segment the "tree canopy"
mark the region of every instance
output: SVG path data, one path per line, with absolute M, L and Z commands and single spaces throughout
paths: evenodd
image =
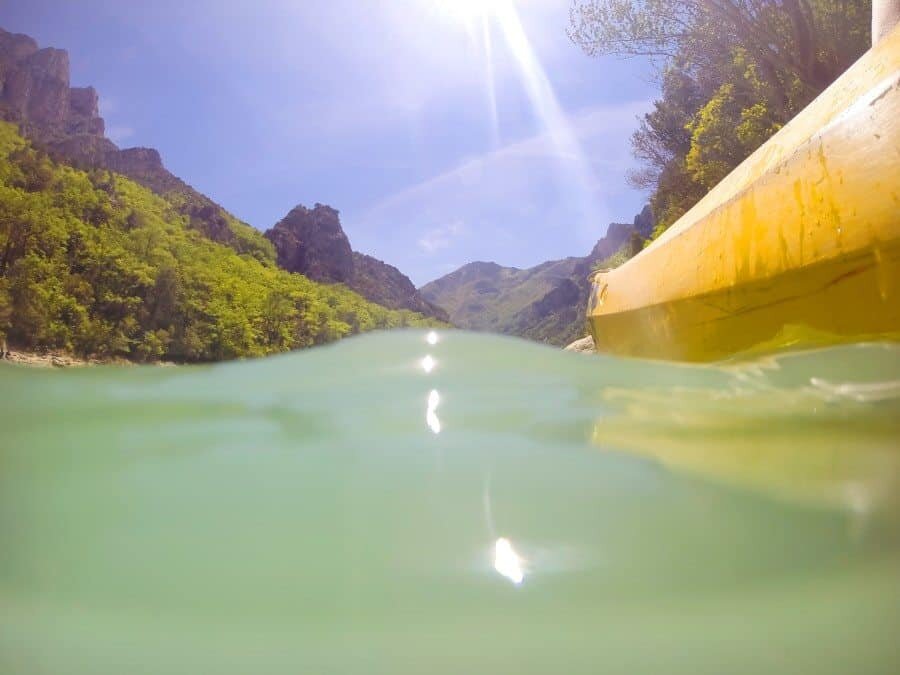
M 669 226 L 727 174 L 820 93 L 866 50 L 870 41 L 871 0 L 573 0 L 569 36 L 589 55 L 642 56 L 656 61 L 662 93 L 651 112 L 642 118 L 632 140 L 633 150 L 643 167 L 629 177 L 635 186 L 649 189 L 659 232 Z

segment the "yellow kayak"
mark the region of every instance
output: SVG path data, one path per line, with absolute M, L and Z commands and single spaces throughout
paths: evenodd
M 784 128 L 748 158 L 648 248 L 619 268 L 596 273 L 587 316 L 597 349 L 624 355 L 694 361 L 720 360 L 745 351 L 900 338 L 900 28 L 894 29 Z

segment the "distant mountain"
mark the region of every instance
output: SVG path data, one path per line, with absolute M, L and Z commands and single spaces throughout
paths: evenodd
M 468 329 L 506 333 L 515 322 L 518 314 L 569 281 L 581 259 L 575 257 L 557 261 L 550 261 L 529 269 L 503 267 L 493 262 L 474 262 L 422 287 L 421 292 L 426 299 L 445 309 L 454 325 Z
M 516 335 L 542 342 L 562 346 L 586 334 L 585 315 L 590 289 L 588 278 L 595 266 L 608 261 L 615 256 L 623 260 L 633 254 L 650 234 L 653 224 L 651 210 L 647 207 L 635 219 L 633 224 L 613 223 L 587 256 L 546 262 L 528 269 L 509 268 L 490 262 L 473 262 L 419 289 L 426 300 L 446 310 L 452 323 L 462 328 Z
M 99 115 L 98 95 L 95 88 L 70 88 L 69 57 L 65 50 L 49 48 L 39 49 L 33 38 L 0 29 L 0 119 L 16 123 L 36 147 L 45 151 L 55 160 L 82 169 L 105 169 L 127 177 L 166 199 L 190 225 L 206 237 L 267 264 L 277 264 L 285 270 L 301 273 L 318 282 L 344 283 L 371 301 L 392 309 L 407 309 L 446 321 L 446 313 L 424 300 L 410 280 L 395 268 L 371 257 L 353 251 L 341 227 L 336 209 L 319 205 L 310 211 L 299 206 L 265 236 L 165 169 L 158 150 L 141 147 L 121 149 L 104 136 L 105 122 Z M 303 230 L 302 238 L 291 232 Z
M 264 235 L 275 247 L 279 266 L 287 270 L 300 273 L 316 281 L 343 283 L 370 300 L 391 309 L 406 309 L 445 321 L 448 313 L 424 299 L 409 279 L 394 267 L 372 257 L 353 251 L 349 240 L 341 225 L 338 211 L 326 205 L 316 204 L 311 210 L 299 204 Z

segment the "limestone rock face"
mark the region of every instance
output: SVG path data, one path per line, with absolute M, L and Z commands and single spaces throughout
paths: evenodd
M 348 283 L 353 274 L 353 256 L 349 240 L 341 227 L 338 210 L 317 203 L 312 210 L 299 205 L 264 235 L 275 245 L 279 266 L 290 271 L 300 273 L 316 281 Z
M 120 152 L 116 145 L 104 137 L 88 134 L 77 134 L 55 142 L 49 149 L 51 155 L 56 159 L 70 163 L 76 166 L 85 168 L 106 167 L 108 158 Z
M 44 142 L 58 141 L 71 134 L 103 135 L 105 125 L 99 115 L 97 92 L 91 88 L 70 88 L 69 59 L 67 51 L 51 48 L 38 49 L 34 40 L 27 36 L 14 34 L 0 29 L 0 107 L 5 118 L 23 124 L 31 136 Z
M 185 186 L 183 182 L 164 168 L 159 152 L 153 148 L 135 147 L 117 151 L 107 156 L 104 166 L 110 170 L 124 175 L 160 194 L 179 189 Z
M 35 40 L 29 36 L 21 34 L 14 34 L 0 29 L 0 62 L 5 63 L 15 63 L 25 58 L 38 51 L 38 46 Z
M 99 95 L 93 87 L 71 88 L 69 92 L 69 117 L 66 131 L 70 134 L 85 134 L 103 136 L 105 132 L 104 120 L 99 115 Z

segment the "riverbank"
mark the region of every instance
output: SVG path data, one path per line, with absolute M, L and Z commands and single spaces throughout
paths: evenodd
M 85 367 L 99 365 L 133 365 L 129 361 L 122 359 L 100 359 L 96 358 L 84 359 L 60 352 L 54 352 L 40 353 L 14 350 L 6 352 L 0 362 L 32 367 L 53 368 Z

